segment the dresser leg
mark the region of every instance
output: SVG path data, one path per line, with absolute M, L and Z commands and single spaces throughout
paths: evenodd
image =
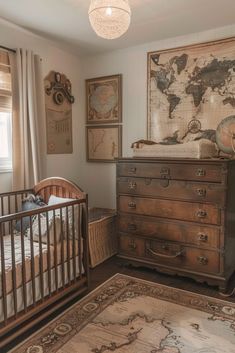
M 227 285 L 225 282 L 223 285 L 222 283 L 219 287 L 219 291 L 221 295 L 227 296 L 227 288 L 228 290 Z

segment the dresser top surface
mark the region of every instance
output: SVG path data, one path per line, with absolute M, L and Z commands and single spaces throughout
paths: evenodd
M 235 164 L 235 159 L 215 158 L 206 159 L 186 158 L 159 158 L 147 157 L 143 158 L 137 157 L 132 158 L 124 157 L 126 158 L 122 158 L 116 159 L 116 162 L 119 163 L 127 162 L 130 163 L 163 163 L 175 163 L 194 164 Z

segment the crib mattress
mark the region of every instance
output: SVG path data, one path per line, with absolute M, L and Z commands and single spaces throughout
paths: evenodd
M 48 249 L 47 244 L 42 244 L 42 264 L 43 272 L 48 271 L 48 262 L 51 268 L 55 267 L 55 264 L 59 265 L 62 261 L 66 261 L 68 253 L 66 248 L 69 248 L 69 254 L 70 260 L 75 253 L 75 256 L 79 255 L 79 251 L 78 240 L 74 240 L 69 240 L 69 246 L 67 246 L 67 240 L 63 240 L 63 246 L 61 242 L 60 242 L 53 246 L 51 244 Z M 31 281 L 32 277 L 31 268 L 33 262 L 35 277 L 40 274 L 40 248 L 38 242 L 33 242 L 33 259 L 32 261 L 31 247 L 31 243 L 28 238 L 24 237 L 25 270 L 26 283 Z M 13 280 L 14 272 L 12 266 L 12 252 L 11 237 L 11 235 L 4 236 L 4 247 L 6 286 L 6 293 L 8 294 L 13 291 Z M 14 236 L 15 260 L 15 267 L 16 287 L 19 288 L 23 283 L 23 278 L 22 274 L 23 272 L 22 255 L 21 236 Z M 0 257 L 0 299 L 2 296 L 2 267 L 1 254 Z M 50 256 L 50 262 L 48 261 Z M 56 262 L 54 261 L 56 256 Z M 75 247 L 75 251 L 73 250 Z M 62 253 L 62 249 L 64 250 Z

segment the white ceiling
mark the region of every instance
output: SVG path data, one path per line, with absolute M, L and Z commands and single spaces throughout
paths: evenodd
M 124 36 L 117 40 L 110 41 L 98 38 L 91 28 L 89 22 L 87 13 L 89 6 L 90 0 L 0 0 L 0 15 L 1 17 L 49 39 L 55 40 L 70 47 L 72 51 L 82 54 L 97 53 L 118 49 L 167 38 L 192 33 L 223 26 L 230 25 L 235 23 L 235 0 L 129 0 L 132 10 L 132 19 L 130 28 Z

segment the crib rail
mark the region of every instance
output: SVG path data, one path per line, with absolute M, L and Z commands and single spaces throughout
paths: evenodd
M 21 209 L 22 200 L 28 196 L 28 194 L 33 193 L 33 189 L 28 189 L 26 190 L 22 190 L 14 192 L 10 192 L 2 193 L 0 195 L 0 217 L 5 216 L 3 215 L 8 215 L 16 213 Z
M 12 338 L 12 330 L 39 312 L 62 299 L 71 292 L 88 286 L 88 270 L 87 217 L 87 196 L 83 192 L 83 198 L 50 206 L 45 206 L 29 211 L 19 212 L 19 203 L 31 190 L 26 190 L 15 193 L 0 194 L 1 213 L 0 222 L 0 254 L 1 258 L 0 265 L 0 315 L 0 340 L 5 334 Z M 26 219 L 29 225 L 26 232 L 24 232 L 24 223 Z M 16 231 L 17 225 L 20 230 Z

